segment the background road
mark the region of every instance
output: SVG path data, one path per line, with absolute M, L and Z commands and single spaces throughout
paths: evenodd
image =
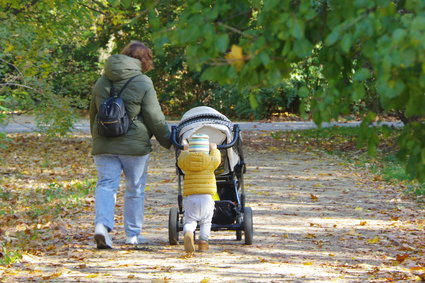
M 242 131 L 284 131 L 293 130 L 312 129 L 318 127 L 311 121 L 297 121 L 275 122 L 235 122 L 235 124 L 239 124 Z M 34 117 L 21 115 L 19 116 L 15 116 L 9 120 L 8 124 L 0 124 L 0 132 L 12 133 L 31 132 L 39 131 L 34 122 Z M 353 127 L 361 125 L 359 121 L 353 121 L 351 122 L 341 122 L 323 123 L 322 127 L 338 126 L 343 127 Z M 76 122 L 74 126 L 76 132 L 89 133 L 89 121 L 85 119 Z M 402 127 L 403 123 L 399 120 L 394 122 L 383 122 L 380 124 L 396 127 Z M 179 121 L 169 121 L 170 125 L 176 125 Z

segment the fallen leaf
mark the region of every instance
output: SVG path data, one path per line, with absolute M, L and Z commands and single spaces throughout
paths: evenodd
M 46 280 L 54 279 L 59 277 L 63 274 L 61 273 L 53 273 L 47 276 L 43 276 L 43 279 Z
M 357 231 L 353 229 L 349 231 L 346 233 L 346 234 L 354 236 L 359 236 L 362 234 L 357 233 Z
M 379 237 L 376 237 L 369 239 L 366 241 L 370 244 L 376 244 L 380 242 L 380 241 Z
M 400 263 L 401 263 L 406 260 L 409 256 L 410 255 L 405 254 L 403 255 L 396 255 L 396 261 Z
M 188 252 L 190 253 L 185 253 L 180 256 L 179 258 L 184 259 L 188 259 L 193 257 L 194 255 L 195 254 Z
M 305 237 L 306 238 L 310 239 L 315 238 L 316 238 L 316 235 L 309 233 L 307 233 Z

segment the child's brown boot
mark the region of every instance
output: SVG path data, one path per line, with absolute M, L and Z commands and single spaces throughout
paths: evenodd
M 193 233 L 189 232 L 186 232 L 184 235 L 184 247 L 186 252 L 189 253 L 193 253 L 195 249 L 194 241 L 194 237 Z
M 206 251 L 210 248 L 209 247 L 208 241 L 202 240 L 200 240 L 198 244 L 198 250 L 201 251 Z

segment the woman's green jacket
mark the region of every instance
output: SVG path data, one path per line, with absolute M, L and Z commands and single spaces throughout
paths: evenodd
M 141 64 L 140 60 L 121 54 L 110 56 L 105 65 L 103 74 L 98 80 L 93 88 L 90 109 L 90 127 L 93 143 L 92 154 L 141 155 L 145 155 L 151 152 L 151 139 L 154 135 L 156 139 L 164 148 L 170 148 L 171 144 L 170 139 L 170 130 L 160 106 L 153 84 L 150 78 L 141 72 Z M 97 127 L 95 120 L 100 104 L 109 97 L 111 82 L 112 81 L 115 89 L 119 92 L 129 78 L 137 76 L 129 83 L 121 95 L 126 107 L 127 114 L 132 121 L 128 132 L 124 135 L 116 137 L 103 137 L 98 134 Z

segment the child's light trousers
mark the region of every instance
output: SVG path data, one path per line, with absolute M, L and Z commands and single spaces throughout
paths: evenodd
M 193 233 L 196 229 L 198 221 L 200 228 L 199 240 L 208 240 L 210 234 L 211 228 L 211 224 L 213 216 L 215 203 L 210 194 L 195 194 L 187 196 L 183 201 L 184 209 L 184 222 L 183 233 L 189 232 Z

